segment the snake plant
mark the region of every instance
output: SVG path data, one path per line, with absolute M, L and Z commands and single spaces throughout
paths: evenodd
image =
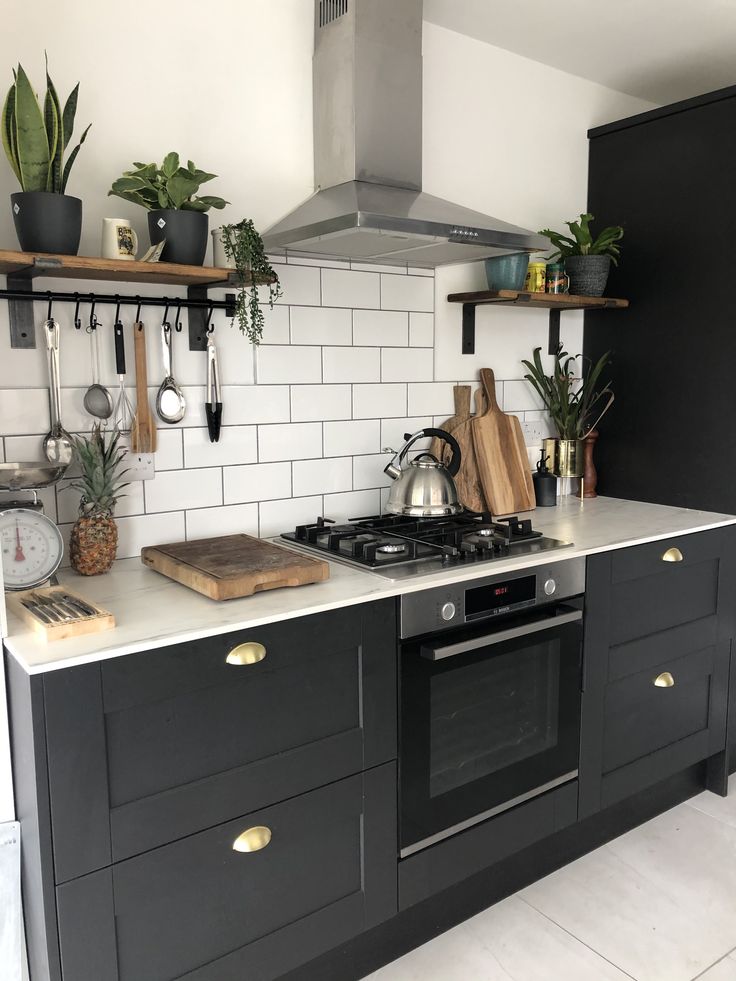
M 167 154 L 160 168 L 154 163 L 134 162 L 134 170 L 125 171 L 121 177 L 114 181 L 108 195 L 118 196 L 139 205 L 148 210 L 168 209 L 207 212 L 210 208 L 223 209 L 228 202 L 218 197 L 196 195 L 201 185 L 218 176 L 198 169 L 190 159 L 185 167 L 180 165 L 179 153 L 173 152 Z
M 49 75 L 47 59 L 46 64 L 46 92 L 42 108 L 25 71 L 20 64 L 13 72 L 14 81 L 7 95 L 2 112 L 2 140 L 6 155 L 23 191 L 43 191 L 64 194 L 72 167 L 90 129 L 89 124 L 64 164 L 64 155 L 73 133 L 79 90 L 79 82 L 73 89 L 62 108 L 56 89 Z
M 625 235 L 622 226 L 610 226 L 603 229 L 595 240 L 588 225 L 595 219 L 592 214 L 586 213 L 581 215 L 579 221 L 565 222 L 572 236 L 567 236 L 549 229 L 540 230 L 539 234 L 543 235 L 549 238 L 556 250 L 550 258 L 555 259 L 581 255 L 609 255 L 614 265 L 618 265 L 618 258 L 620 254 L 620 248 L 616 243 Z
M 575 370 L 576 360 L 589 361 L 581 356 L 571 356 L 560 347 L 554 357 L 552 375 L 546 375 L 542 364 L 540 347 L 534 348 L 533 361 L 521 360 L 528 372 L 524 377 L 535 389 L 549 413 L 561 439 L 575 440 L 584 438 L 603 416 L 614 400 L 609 381 L 597 391 L 600 374 L 610 362 L 610 352 L 606 352 L 595 364 L 591 362 L 587 371 L 583 368 L 578 375 Z M 600 407 L 602 398 L 608 401 L 601 411 Z M 595 413 L 600 413 L 595 421 L 590 424 Z

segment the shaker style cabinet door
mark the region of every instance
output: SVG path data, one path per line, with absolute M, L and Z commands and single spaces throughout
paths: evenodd
M 63 882 L 133 856 L 396 758 L 396 637 L 394 601 L 386 600 L 222 635 L 47 674 L 44 679 L 49 778 L 56 882 Z
M 725 781 L 729 683 L 736 590 L 736 531 L 728 527 L 588 557 L 587 566 L 586 611 L 584 654 L 585 663 L 580 772 L 580 817 L 584 817 L 636 793 L 693 764 L 709 759 L 709 785 L 716 789 L 718 771 Z
M 62 981 L 271 981 L 396 913 L 396 764 L 390 763 L 206 830 L 57 887 Z

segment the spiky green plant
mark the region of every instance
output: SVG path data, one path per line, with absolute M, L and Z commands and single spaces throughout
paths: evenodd
M 72 167 L 90 128 L 91 124 L 86 127 L 79 141 L 64 164 L 64 155 L 73 133 L 80 83 L 75 86 L 62 109 L 56 90 L 48 71 L 48 59 L 46 59 L 46 79 L 47 87 L 42 109 L 26 73 L 20 64 L 13 72 L 14 80 L 4 103 L 1 122 L 3 148 L 23 191 L 47 191 L 64 195 Z
M 201 170 L 189 159 L 186 167 L 181 166 L 178 152 L 167 153 L 160 168 L 156 163 L 134 162 L 134 170 L 124 172 L 123 176 L 114 181 L 108 195 L 118 196 L 148 210 L 167 209 L 207 212 L 210 208 L 223 209 L 228 202 L 219 197 L 207 196 L 196 197 L 201 185 L 218 176 Z
M 120 481 L 128 470 L 120 470 L 128 449 L 120 447 L 120 433 L 115 431 L 108 437 L 97 423 L 89 436 L 72 437 L 75 460 L 81 469 L 81 476 L 68 485 L 81 493 L 80 506 L 80 515 L 111 515 L 127 484 Z
M 268 302 L 271 309 L 275 300 L 282 296 L 282 289 L 279 280 L 266 255 L 262 238 L 251 219 L 243 219 L 239 223 L 224 225 L 220 228 L 225 256 L 234 261 L 239 284 L 238 292 L 236 296 L 235 313 L 240 330 L 255 345 L 259 344 L 263 333 L 264 319 L 257 282 L 268 282 Z
M 534 348 L 533 361 L 521 360 L 528 372 L 524 377 L 534 387 L 549 413 L 561 439 L 581 439 L 587 435 L 595 412 L 600 412 L 597 423 L 610 405 L 613 394 L 609 381 L 601 389 L 597 388 L 602 371 L 610 362 L 610 352 L 606 352 L 595 364 L 582 356 L 571 356 L 560 347 L 554 357 L 552 375 L 547 375 L 542 364 L 540 347 Z M 604 397 L 609 400 L 607 405 L 600 411 L 601 401 Z M 583 365 L 577 372 L 575 366 L 579 358 Z
M 580 216 L 580 221 L 565 222 L 573 237 L 567 236 L 549 229 L 540 230 L 539 234 L 543 235 L 549 238 L 556 250 L 549 258 L 554 259 L 580 255 L 609 255 L 614 265 L 618 265 L 618 259 L 620 255 L 620 248 L 616 243 L 625 235 L 622 226 L 607 226 L 594 240 L 589 225 L 594 219 L 593 214 L 585 213 Z

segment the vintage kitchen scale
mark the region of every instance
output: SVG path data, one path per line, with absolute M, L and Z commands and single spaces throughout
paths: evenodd
M 32 500 L 11 500 L 0 503 L 0 542 L 4 585 L 8 595 L 8 605 L 15 613 L 50 640 L 96 632 L 114 626 L 114 619 L 111 614 L 58 584 L 56 574 L 64 554 L 63 538 L 55 522 L 44 513 L 39 491 L 55 484 L 63 477 L 67 466 L 42 462 L 0 464 L 0 492 L 24 491 L 32 494 Z

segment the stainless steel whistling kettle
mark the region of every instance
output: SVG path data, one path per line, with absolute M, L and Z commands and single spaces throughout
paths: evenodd
M 455 438 L 443 429 L 427 428 L 412 434 L 404 434 L 406 442 L 401 451 L 386 450 L 395 454 L 383 471 L 393 480 L 386 509 L 389 513 L 417 517 L 440 517 L 460 513 L 463 509 L 458 499 L 457 491 L 453 478 L 459 470 L 461 459 L 461 450 Z M 446 466 L 429 453 L 421 453 L 403 469 L 401 465 L 410 447 L 419 439 L 428 436 L 440 438 L 448 443 L 452 450 L 452 458 Z

